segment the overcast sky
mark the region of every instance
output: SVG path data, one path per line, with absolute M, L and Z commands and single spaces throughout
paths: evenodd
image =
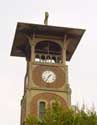
M 68 64 L 69 66 L 69 82 L 72 89 L 72 104 L 80 104 L 84 103 L 88 106 L 90 107 L 94 104 L 97 111 L 97 54 L 97 0 L 42 0 L 0 0 L 0 100 L 0 124 L 3 125 L 20 125 L 20 101 L 22 97 L 23 93 L 23 88 L 24 78 L 26 66 L 26 62 L 24 58 L 12 57 L 10 55 L 11 48 L 12 46 L 17 22 L 35 23 L 42 24 L 43 24 L 44 16 L 44 12 L 47 11 L 49 12 L 49 24 L 52 25 L 67 27 L 78 28 L 86 29 L 86 31 L 81 40 L 72 58 Z

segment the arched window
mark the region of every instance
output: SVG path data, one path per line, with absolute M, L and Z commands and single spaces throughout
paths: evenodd
M 60 55 L 62 50 L 61 49 L 60 45 L 52 41 L 42 41 L 38 43 L 37 44 L 35 48 L 35 53 L 39 53 L 52 54 Z
M 40 101 L 42 102 L 39 102 L 39 117 L 41 120 L 44 116 L 45 112 L 45 107 L 46 105 L 44 101 Z
M 35 54 L 38 55 L 42 55 L 42 57 L 43 57 L 43 54 L 45 58 L 43 58 L 42 59 L 44 61 L 42 62 L 53 63 L 59 63 L 59 60 L 56 60 L 58 56 L 61 60 L 60 62 L 62 62 L 62 49 L 60 45 L 52 41 L 42 41 L 38 43 L 37 43 L 35 47 Z M 39 60 L 41 61 L 41 59 Z

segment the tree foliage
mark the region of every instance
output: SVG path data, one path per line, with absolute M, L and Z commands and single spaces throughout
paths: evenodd
M 47 109 L 43 118 L 44 119 L 39 119 L 38 117 L 32 116 L 28 116 L 26 120 L 27 125 L 97 125 L 97 115 L 95 111 L 91 109 L 91 110 L 83 108 L 83 106 L 80 110 L 78 107 L 74 108 L 69 108 L 65 109 L 60 105 L 62 104 L 57 103 L 59 102 L 55 100 L 55 101 L 52 105 L 52 106 Z

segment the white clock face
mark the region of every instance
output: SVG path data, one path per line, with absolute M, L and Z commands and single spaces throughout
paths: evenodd
M 44 71 L 42 74 L 42 78 L 44 82 L 48 83 L 52 83 L 56 80 L 56 76 L 54 72 L 50 71 Z

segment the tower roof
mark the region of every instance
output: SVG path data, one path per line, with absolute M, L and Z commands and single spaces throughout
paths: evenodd
M 78 45 L 78 42 L 79 44 L 81 38 L 85 31 L 84 29 L 69 28 L 65 27 L 52 26 L 48 25 L 32 24 L 24 23 L 20 23 L 20 22 L 17 24 L 16 31 L 14 39 L 12 48 L 11 52 L 11 56 L 15 56 L 24 57 L 26 56 L 25 53 L 26 52 L 22 50 L 24 50 L 28 47 L 29 43 L 28 38 L 27 39 L 26 35 L 31 36 L 34 34 L 39 35 L 46 35 L 58 37 L 60 40 L 64 40 L 64 36 L 66 35 L 68 40 L 68 45 L 66 51 L 66 59 L 68 62 L 71 58 L 75 50 Z

